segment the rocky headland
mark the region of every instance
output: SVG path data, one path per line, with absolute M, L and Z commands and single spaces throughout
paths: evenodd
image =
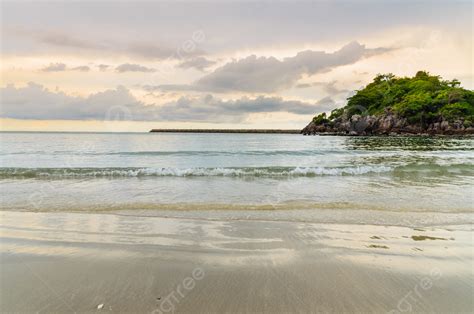
M 398 78 L 391 74 L 379 75 L 372 82 L 349 98 L 346 107 L 334 109 L 328 117 L 325 112 L 318 115 L 300 132 L 305 135 L 323 134 L 340 135 L 460 135 L 474 135 L 474 92 L 460 87 L 458 80 L 444 81 L 438 76 L 433 76 L 424 71 L 420 71 L 412 78 Z

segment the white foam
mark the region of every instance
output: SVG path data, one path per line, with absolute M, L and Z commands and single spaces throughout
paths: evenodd
M 339 167 L 335 168 L 323 167 L 273 167 L 251 168 L 145 168 L 76 168 L 24 169 L 19 168 L 13 169 L 3 170 L 1 174 L 5 177 L 150 177 L 154 176 L 159 177 L 181 177 L 204 176 L 217 177 L 215 176 L 230 177 L 289 177 L 322 176 L 360 175 L 372 173 L 380 173 L 393 171 L 391 167 L 383 166 L 359 166 L 355 167 Z

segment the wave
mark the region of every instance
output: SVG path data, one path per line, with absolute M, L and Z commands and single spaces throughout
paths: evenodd
M 429 163 L 413 163 L 402 165 L 369 165 L 338 167 L 223 167 L 207 168 L 203 167 L 189 168 L 159 168 L 131 167 L 121 168 L 117 167 L 95 168 L 0 168 L 0 178 L 6 179 L 11 178 L 19 179 L 24 178 L 50 178 L 101 177 L 117 178 L 124 177 L 270 177 L 305 177 L 328 176 L 349 176 L 379 174 L 391 174 L 395 176 L 447 176 L 474 176 L 474 164 L 448 164 L 444 165 Z
M 356 167 L 261 167 L 222 168 L 134 168 L 136 167 L 128 168 L 0 168 L 0 178 L 62 178 L 85 177 L 202 177 L 206 176 L 225 177 L 300 177 L 325 176 L 360 175 L 374 173 L 380 173 L 392 171 L 392 167 L 382 166 L 358 166 Z
M 471 162 L 467 163 L 444 164 L 432 163 L 413 163 L 407 164 L 402 166 L 394 167 L 394 174 L 398 175 L 409 174 L 428 175 L 443 176 L 455 175 L 468 176 L 474 176 L 474 165 Z

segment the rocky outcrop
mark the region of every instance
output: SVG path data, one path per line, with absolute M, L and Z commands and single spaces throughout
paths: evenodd
M 344 116 L 337 118 L 332 121 L 327 121 L 317 124 L 313 121 L 300 132 L 305 135 L 323 134 L 360 136 L 367 135 L 388 135 L 403 134 L 407 135 L 411 134 L 415 135 L 419 134 L 434 135 L 463 135 L 474 134 L 474 128 L 465 124 L 463 120 L 458 120 L 453 122 L 449 122 L 441 118 L 437 121 L 428 124 L 422 122 L 414 124 L 408 123 L 407 119 L 398 116 L 390 111 L 386 111 L 384 114 L 377 116 L 366 115 L 368 116 L 354 115 L 349 118 Z

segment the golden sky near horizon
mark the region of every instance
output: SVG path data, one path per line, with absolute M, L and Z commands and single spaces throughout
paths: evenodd
M 374 2 L 261 2 L 203 3 L 192 1 L 179 3 L 167 2 L 37 2 L 2 2 L 1 93 L 0 129 L 6 131 L 146 131 L 152 128 L 302 128 L 316 113 L 342 106 L 353 91 L 364 86 L 378 73 L 393 73 L 399 76 L 412 76 L 419 70 L 426 70 L 447 79 L 459 78 L 463 87 L 472 89 L 474 85 L 472 59 L 472 2 L 435 2 Z

